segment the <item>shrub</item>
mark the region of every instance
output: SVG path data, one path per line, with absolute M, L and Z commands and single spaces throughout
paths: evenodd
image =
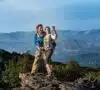
M 28 64 L 29 58 L 27 54 L 24 54 L 22 62 L 22 71 L 20 71 L 24 73 L 29 71 L 28 68 Z
M 86 78 L 90 80 L 97 80 L 100 84 L 100 72 L 90 72 L 85 74 L 85 78 Z
M 17 62 L 13 60 L 9 60 L 9 62 L 5 64 L 5 71 L 2 72 L 2 79 L 5 84 L 7 84 L 8 87 L 14 87 L 18 85 L 20 80 L 19 79 L 19 72 L 21 71 L 22 67 L 21 63 L 19 62 Z
M 23 73 L 27 72 L 28 70 L 27 66 L 28 62 L 28 58 L 25 54 L 24 57 L 25 58 L 19 58 L 18 61 L 14 60 L 15 59 L 10 60 L 6 63 L 5 64 L 5 69 L 2 73 L 2 79 L 3 83 L 7 85 L 7 87 L 17 87 L 15 86 L 19 85 L 20 81 L 19 78 L 19 74 L 20 72 Z
M 75 58 L 70 58 L 70 59 L 67 64 L 66 68 L 69 70 L 71 69 L 71 70 L 75 69 L 79 69 L 80 67 L 80 66 L 76 60 L 73 59 Z
M 7 85 L 7 87 L 14 87 L 18 85 L 19 85 L 20 80 L 19 79 L 19 73 L 23 73 L 30 72 L 30 67 L 31 65 L 29 63 L 29 56 L 26 54 L 24 54 L 23 57 L 19 57 L 17 61 L 15 59 L 9 60 L 9 61 L 5 63 L 5 69 L 2 73 L 2 79 L 3 83 Z
M 80 65 L 77 63 L 78 62 L 73 59 L 75 58 L 70 58 L 70 59 L 66 65 L 61 64 L 63 65 L 59 64 L 61 65 L 54 65 L 54 73 L 57 78 L 58 76 L 58 79 L 68 80 L 69 81 L 73 81 L 80 77 L 81 75 L 82 77 L 82 73 Z
M 54 73 L 57 78 L 58 76 L 58 79 L 63 80 L 73 81 L 77 79 L 77 78 L 81 76 L 81 72 L 80 69 L 76 69 L 68 68 L 67 64 L 66 66 L 60 65 L 55 65 L 54 69 Z

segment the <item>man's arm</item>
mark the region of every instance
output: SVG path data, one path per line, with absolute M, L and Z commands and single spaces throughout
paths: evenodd
M 39 47 L 39 43 L 37 39 L 37 34 L 35 34 L 34 40 L 34 44 L 35 44 L 38 49 Z
M 34 43 L 37 47 L 37 34 L 36 33 L 34 39 Z
M 34 42 L 36 46 L 36 47 L 38 50 L 43 49 L 43 46 L 42 48 L 38 40 L 37 34 L 35 34 L 34 41 L 36 42 Z

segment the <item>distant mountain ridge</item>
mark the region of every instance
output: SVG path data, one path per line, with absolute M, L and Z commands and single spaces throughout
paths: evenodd
M 60 31 L 62 30 L 57 31 L 58 34 L 57 45 L 56 49 L 54 53 L 53 58 L 55 60 L 63 60 L 65 62 L 66 59 L 67 61 L 68 56 L 76 55 L 88 53 L 92 52 L 93 53 L 100 53 L 99 49 L 100 47 L 100 31 L 99 29 L 97 30 L 92 30 L 78 31 L 70 30 L 66 30 Z M 29 50 L 33 55 L 36 49 L 35 45 L 34 44 L 34 39 L 35 31 L 29 32 L 24 32 L 20 31 L 22 32 L 18 32 L 4 33 L 0 33 L 0 49 L 2 49 L 12 52 L 12 51 L 21 52 L 25 52 Z
M 94 30 L 78 31 L 66 30 L 64 31 L 58 31 L 58 41 L 57 39 L 58 46 L 61 44 L 65 45 L 67 48 L 67 49 L 71 49 L 71 50 L 75 49 L 84 48 L 90 46 L 88 47 L 93 46 L 99 46 L 100 44 L 100 30 Z M 18 45 L 23 44 L 24 46 L 27 42 L 27 45 L 25 45 L 29 47 L 31 46 L 30 50 L 31 49 L 34 47 L 34 37 L 35 31 L 29 32 L 24 32 L 20 31 L 22 32 L 18 32 L 4 33 L 0 33 L 0 48 L 3 49 L 7 49 L 5 48 L 6 46 L 4 44 L 8 45 L 7 47 L 11 47 L 12 49 L 13 51 L 14 46 L 13 49 L 12 47 L 13 42 L 16 47 L 16 44 Z M 14 49 L 17 50 L 16 48 Z M 23 51 L 22 49 L 21 51 Z

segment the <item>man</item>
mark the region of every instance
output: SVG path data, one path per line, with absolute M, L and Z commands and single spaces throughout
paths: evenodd
M 35 39 L 34 37 L 35 41 L 34 39 L 35 43 L 36 47 L 37 47 L 37 51 L 35 55 L 35 59 L 33 64 L 31 74 L 33 74 L 37 71 L 38 67 L 38 64 L 37 63 L 41 56 L 42 56 L 43 50 L 42 52 L 43 46 L 43 41 L 45 36 L 45 32 L 43 30 L 43 25 L 42 24 L 38 24 L 36 28 L 37 32 L 35 35 Z

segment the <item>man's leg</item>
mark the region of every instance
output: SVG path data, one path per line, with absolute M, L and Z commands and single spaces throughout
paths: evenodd
M 41 57 L 40 52 L 36 52 L 35 57 L 35 59 L 32 66 L 31 74 L 35 73 L 37 71 L 38 67 L 38 62 L 40 58 Z

